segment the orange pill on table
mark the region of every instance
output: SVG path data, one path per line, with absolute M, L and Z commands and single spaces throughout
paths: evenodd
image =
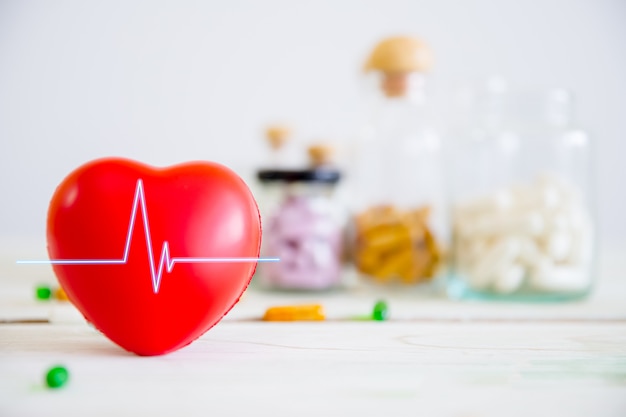
M 69 301 L 69 299 L 65 291 L 60 287 L 58 287 L 54 292 L 54 297 L 56 300 L 63 301 Z
M 264 321 L 321 321 L 325 320 L 325 316 L 322 305 L 316 304 L 309 304 L 305 305 L 274 306 L 267 309 L 263 318 Z

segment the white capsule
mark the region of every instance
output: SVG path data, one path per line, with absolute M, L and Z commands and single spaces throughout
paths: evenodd
M 520 252 L 518 260 L 522 263 L 527 266 L 532 266 L 536 264 L 541 258 L 541 253 L 539 248 L 535 240 L 527 237 L 525 237 L 520 239 Z
M 540 186 L 554 188 L 558 193 L 561 202 L 567 204 L 580 204 L 582 197 L 580 189 L 567 179 L 563 177 L 549 174 L 544 174 L 537 179 L 536 183 Z
M 565 233 L 562 232 L 558 233 L 553 233 L 548 235 L 546 244 L 547 254 L 553 261 L 560 262 L 566 260 L 570 256 L 572 249 L 573 243 L 573 239 L 571 233 Z
M 536 210 L 525 210 L 527 211 L 517 210 L 498 219 L 494 219 L 494 228 L 496 232 L 520 236 L 537 236 L 542 234 L 545 229 L 545 220 L 540 211 Z
M 475 216 L 470 220 L 465 220 L 465 227 L 462 229 L 465 236 L 469 236 L 480 237 L 489 235 L 494 234 L 494 230 L 498 231 L 496 226 L 495 228 L 492 220 L 485 216 Z
M 535 194 L 537 203 L 541 208 L 549 210 L 556 208 L 563 203 L 564 199 L 563 191 L 561 186 L 551 181 L 545 182 L 537 181 L 536 185 L 533 187 Z
M 574 234 L 572 248 L 566 260 L 569 264 L 585 266 L 589 265 L 591 263 L 593 251 L 593 236 L 591 231 L 586 233 L 582 232 Z
M 560 204 L 562 200 L 559 191 L 555 187 L 547 186 L 539 188 L 539 202 L 544 209 L 551 209 L 556 208 Z
M 536 236 L 542 233 L 545 229 L 545 220 L 540 211 L 531 211 L 525 215 L 518 225 L 518 232 L 529 235 Z
M 470 199 L 468 199 L 456 205 L 454 211 L 455 215 L 464 218 L 475 216 L 493 215 L 507 210 L 511 208 L 513 204 L 513 196 L 510 190 L 501 190 L 489 195 Z
M 531 186 L 523 185 L 514 186 L 515 206 L 520 209 L 528 209 L 533 210 L 537 209 L 541 210 L 546 209 L 552 209 L 558 206 L 561 200 L 558 190 L 554 186 L 548 185 L 535 185 Z
M 587 268 L 576 266 L 560 266 L 555 265 L 550 262 L 545 262 L 531 274 L 529 282 L 532 287 L 538 291 L 553 292 L 575 292 L 584 290 L 590 285 L 590 275 Z
M 477 288 L 483 288 L 493 283 L 494 279 L 498 272 L 507 268 L 519 254 L 521 249 L 520 240 L 515 238 L 505 238 L 498 241 L 486 250 L 481 258 L 477 262 L 475 266 L 469 273 L 471 284 Z
M 580 207 L 572 207 L 569 211 L 569 216 L 571 228 L 575 231 L 585 231 L 593 226 L 592 225 L 591 217 L 589 214 L 584 208 Z
M 549 212 L 545 212 L 546 230 L 547 233 L 554 233 L 571 232 L 572 227 L 572 223 L 571 210 L 568 208 L 562 208 L 557 210 Z
M 545 222 L 540 212 L 536 211 L 516 211 L 511 212 L 498 215 L 475 216 L 472 222 L 467 222 L 464 228 L 464 235 L 483 237 L 491 236 L 512 235 L 536 236 L 542 234 L 545 228 Z
M 518 264 L 511 264 L 497 274 L 493 283 L 493 289 L 497 292 L 505 294 L 509 294 L 514 292 L 520 288 L 524 280 L 525 272 L 526 272 L 525 268 Z

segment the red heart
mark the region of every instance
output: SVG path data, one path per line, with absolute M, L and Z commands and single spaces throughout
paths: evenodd
M 259 256 L 261 236 L 260 216 L 255 200 L 244 182 L 232 171 L 221 165 L 205 162 L 189 163 L 162 169 L 155 168 L 129 160 L 109 158 L 94 161 L 81 166 L 64 179 L 55 192 L 49 207 L 47 226 L 48 252 L 58 279 L 70 299 L 87 320 L 118 345 L 139 355 L 156 355 L 171 352 L 187 345 L 211 328 L 232 308 L 248 285 L 256 267 L 256 262 L 242 259 L 235 262 L 214 262 L 206 258 L 255 258 Z M 153 253 L 152 262 L 149 255 L 150 247 Z

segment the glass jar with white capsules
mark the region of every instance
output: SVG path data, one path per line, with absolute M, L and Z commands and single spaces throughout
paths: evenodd
M 345 213 L 335 196 L 336 186 L 340 179 L 340 171 L 330 167 L 312 167 L 305 169 L 270 169 L 258 171 L 257 175 L 262 187 L 259 200 L 263 221 L 262 255 L 268 257 L 278 257 L 281 261 L 259 264 L 256 282 L 261 288 L 281 290 L 326 290 L 338 287 L 341 283 L 342 262 L 344 245 L 343 241 Z
M 592 288 L 594 260 L 594 229 L 591 143 L 586 131 L 574 127 L 572 120 L 572 97 L 569 91 L 559 89 L 530 93 L 512 93 L 503 80 L 492 78 L 485 89 L 472 91 L 463 127 L 458 129 L 452 160 L 450 185 L 454 196 L 451 215 L 453 232 L 452 261 L 448 285 L 449 293 L 454 298 L 519 300 L 524 301 L 554 301 L 576 299 L 586 296 Z

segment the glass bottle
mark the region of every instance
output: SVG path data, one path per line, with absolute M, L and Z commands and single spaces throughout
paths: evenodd
M 265 288 L 288 290 L 326 290 L 340 285 L 343 257 L 345 215 L 335 196 L 336 186 L 341 178 L 341 173 L 326 161 L 330 150 L 323 146 L 313 146 L 308 150 L 313 166 L 305 169 L 270 169 L 258 171 L 258 179 L 262 186 L 260 203 L 263 220 L 263 239 L 262 250 L 263 256 L 280 257 L 280 262 L 259 265 L 258 283 Z
M 371 110 L 368 122 L 354 147 L 350 183 L 353 218 L 351 230 L 352 256 L 356 269 L 362 277 L 379 284 L 416 284 L 430 281 L 440 272 L 446 229 L 445 193 L 440 137 L 431 126 L 425 92 L 426 72 L 430 68 L 432 59 L 429 48 L 420 40 L 408 37 L 395 37 L 383 40 L 374 48 L 365 65 L 366 76 L 371 88 Z
M 572 96 L 567 90 L 555 89 L 541 93 L 511 93 L 493 85 L 474 99 L 472 123 L 456 142 L 453 165 L 453 266 L 450 273 L 449 294 L 456 298 L 501 299 L 528 301 L 551 301 L 580 298 L 588 294 L 592 285 L 592 271 L 594 260 L 594 234 L 591 153 L 591 144 L 586 132 L 572 124 Z

